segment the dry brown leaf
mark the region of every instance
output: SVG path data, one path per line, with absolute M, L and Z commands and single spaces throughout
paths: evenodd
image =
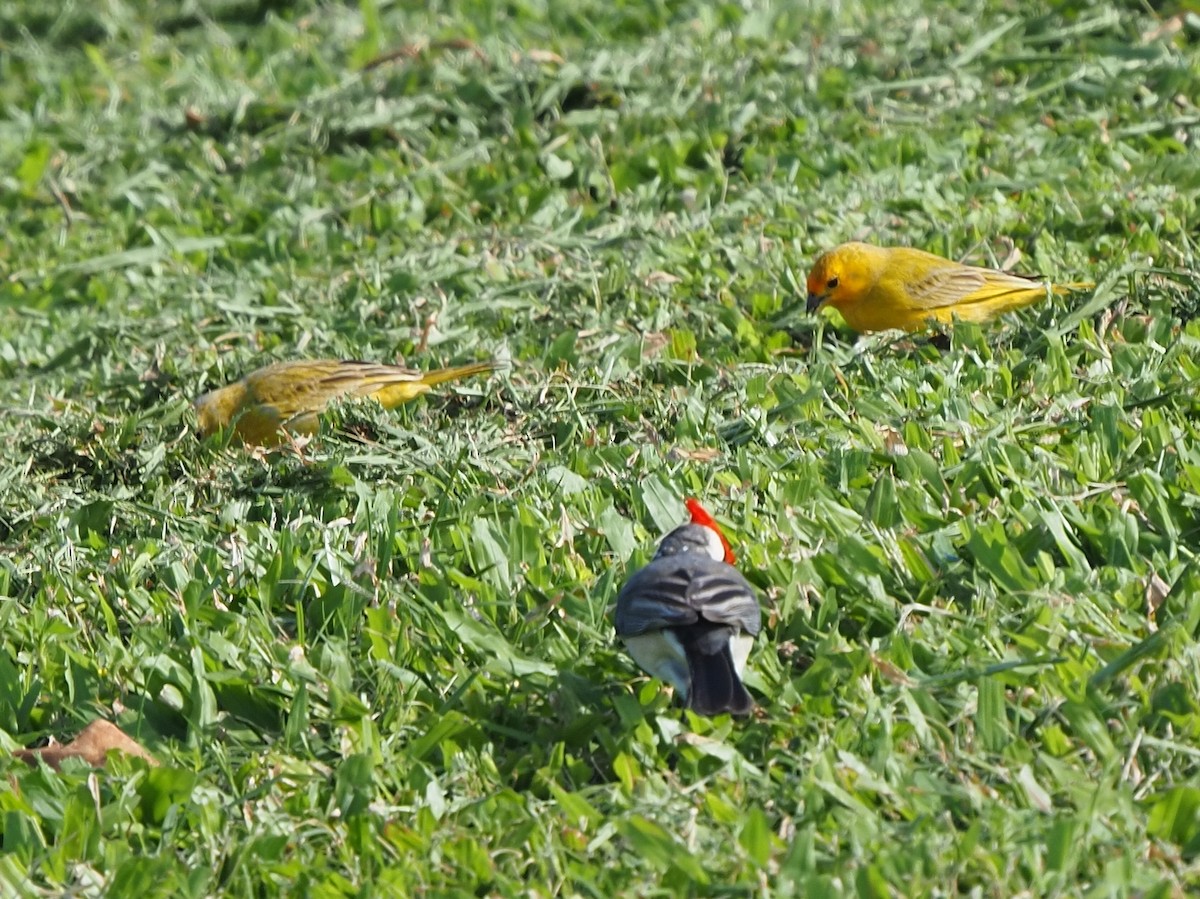
M 665 334 L 661 332 L 650 332 L 643 335 L 643 358 L 650 358 L 656 355 L 670 342 L 670 338 Z
M 1006 253 L 1005 257 L 1001 262 L 999 266 L 1001 271 L 1010 271 L 1015 268 L 1022 258 L 1022 254 L 1020 250 L 1012 239 L 1007 237 L 1000 237 L 1000 243 L 1004 246 Z
M 656 270 L 646 275 L 643 282 L 648 286 L 660 283 L 669 284 L 679 283 L 682 279 L 679 277 L 666 271 Z
M 32 765 L 40 759 L 55 770 L 60 769 L 62 762 L 69 758 L 80 758 L 93 767 L 103 767 L 111 750 L 144 759 L 151 765 L 158 765 L 157 761 L 147 750 L 112 723 L 104 720 L 96 720 L 88 725 L 69 743 L 17 751 L 14 756 Z
M 668 459 L 674 461 L 683 460 L 708 463 L 720 458 L 722 454 L 719 449 L 711 448 L 703 448 L 691 449 L 675 446 L 668 452 Z
M 561 56 L 553 51 L 544 49 L 532 48 L 524 52 L 524 58 L 539 64 L 554 64 L 561 65 L 566 62 Z M 520 53 L 513 53 L 514 62 L 519 62 L 521 57 Z
M 565 545 L 572 544 L 576 533 L 576 530 L 567 513 L 566 507 L 560 503 L 560 533 L 554 544 L 555 547 L 560 547 Z
M 884 449 L 887 454 L 893 456 L 904 456 L 908 455 L 909 450 L 902 436 L 898 430 L 882 424 L 878 429 L 882 435 L 884 440 Z
M 409 44 L 387 51 L 367 61 L 362 67 L 365 72 L 394 61 L 417 58 L 429 45 L 423 41 Z
M 1145 579 L 1144 595 L 1147 606 L 1147 616 L 1152 628 L 1155 624 L 1156 612 L 1170 593 L 1170 586 L 1155 572 Z
M 870 660 L 882 676 L 891 683 L 900 686 L 911 687 L 914 682 L 904 671 L 891 662 L 873 653 Z
M 1165 38 L 1173 38 L 1184 26 L 1183 16 L 1177 14 L 1168 18 L 1155 27 L 1142 32 L 1141 38 L 1143 43 L 1150 43 Z
M 466 38 L 456 38 L 436 41 L 420 40 L 382 53 L 363 64 L 362 71 L 368 71 L 392 62 L 415 59 L 429 52 L 438 52 L 448 50 L 468 51 L 481 61 L 486 61 L 486 57 L 482 50 L 472 41 Z
M 688 731 L 678 734 L 674 737 L 673 742 L 679 745 L 701 746 L 712 745 L 722 742 L 722 741 Z

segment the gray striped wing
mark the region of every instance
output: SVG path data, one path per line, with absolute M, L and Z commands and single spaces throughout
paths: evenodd
M 617 596 L 616 629 L 619 636 L 632 636 L 663 628 L 685 626 L 703 620 L 711 623 L 726 624 L 754 635 L 761 630 L 761 610 L 752 587 L 734 567 L 695 553 L 685 553 L 678 555 L 658 558 L 632 576 Z

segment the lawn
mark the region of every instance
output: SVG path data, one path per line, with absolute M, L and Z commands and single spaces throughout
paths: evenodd
M 0 894 L 40 896 L 1014 896 L 1182 896 L 1200 891 L 1200 259 L 1200 5 L 986 0 L 801 3 L 599 0 L 432 3 L 193 0 L 14 3 L 0 9 L 0 756 Z M 766 611 L 746 682 L 761 707 L 748 720 L 696 718 L 638 670 L 613 636 L 612 603 L 621 584 L 684 514 L 684 498 L 698 495 L 722 522 Z M 804 312 L 804 275 L 819 251 L 851 238 L 908 246 L 1097 287 L 939 336 L 855 335 L 832 314 Z M 446 386 L 399 410 L 342 402 L 310 442 L 268 453 L 197 436 L 189 400 L 273 360 L 351 357 L 430 368 L 497 357 L 504 371 Z M 73 735 L 97 717 L 115 722 L 159 759 L 27 766 L 9 753 Z

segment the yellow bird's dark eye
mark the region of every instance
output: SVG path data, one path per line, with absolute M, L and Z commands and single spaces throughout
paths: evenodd
M 838 277 L 835 277 L 828 280 L 827 285 L 827 289 L 834 289 L 838 287 L 839 281 Z

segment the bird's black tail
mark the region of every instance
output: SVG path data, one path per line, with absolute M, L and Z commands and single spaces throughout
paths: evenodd
M 749 714 L 754 707 L 754 702 L 735 670 L 729 644 L 728 628 L 721 628 L 726 632 L 716 652 L 712 652 L 711 639 L 713 635 L 710 628 L 709 640 L 684 641 L 691 675 L 691 688 L 688 699 L 689 706 L 698 714 L 711 716 L 726 712 L 738 715 Z

